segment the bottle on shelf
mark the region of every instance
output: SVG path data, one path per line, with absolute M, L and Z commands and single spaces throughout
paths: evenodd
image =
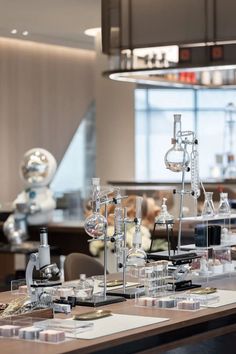
M 228 163 L 226 168 L 225 169 L 224 174 L 224 178 L 227 179 L 236 179 L 236 169 L 235 158 L 233 154 L 228 154 L 227 159 Z
M 211 75 L 210 71 L 203 71 L 201 74 L 201 83 L 202 85 L 206 85 L 207 86 L 211 84 Z

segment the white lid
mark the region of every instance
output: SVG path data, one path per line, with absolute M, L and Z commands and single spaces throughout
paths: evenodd
M 179 122 L 180 120 L 181 122 L 181 114 L 174 114 L 174 120 Z
M 100 178 L 92 178 L 92 185 L 97 186 L 101 185 L 100 184 Z

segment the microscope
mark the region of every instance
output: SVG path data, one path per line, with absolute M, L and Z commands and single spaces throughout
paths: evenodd
M 45 288 L 61 285 L 61 281 L 53 281 L 51 280 L 53 276 L 57 277 L 60 275 L 60 271 L 55 263 L 51 263 L 50 252 L 50 247 L 48 244 L 48 236 L 46 227 L 40 227 L 40 244 L 37 253 L 31 253 L 27 266 L 26 271 L 26 278 L 27 290 L 30 297 L 31 303 L 43 303 L 45 304 L 50 301 L 48 294 L 45 292 Z M 33 275 L 34 269 L 38 270 L 42 276 L 42 279 L 38 280 L 33 280 Z

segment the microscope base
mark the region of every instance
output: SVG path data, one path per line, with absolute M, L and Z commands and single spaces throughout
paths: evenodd
M 106 296 L 105 299 L 103 295 L 100 296 L 93 296 L 91 300 L 79 301 L 77 299 L 76 304 L 77 305 L 82 306 L 97 307 L 115 303 L 126 301 L 124 297 L 112 296 Z
M 49 287 L 58 286 L 62 285 L 62 282 L 60 280 L 56 281 L 46 281 L 42 282 L 41 280 L 34 280 L 34 283 L 30 285 L 33 288 L 38 288 Z

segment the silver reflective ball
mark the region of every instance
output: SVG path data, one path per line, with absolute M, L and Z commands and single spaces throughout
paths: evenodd
M 21 177 L 25 183 L 29 186 L 44 186 L 48 184 L 51 180 L 55 172 L 56 168 L 56 161 L 54 157 L 46 150 L 39 148 L 35 148 L 26 152 L 21 163 L 20 170 Z

